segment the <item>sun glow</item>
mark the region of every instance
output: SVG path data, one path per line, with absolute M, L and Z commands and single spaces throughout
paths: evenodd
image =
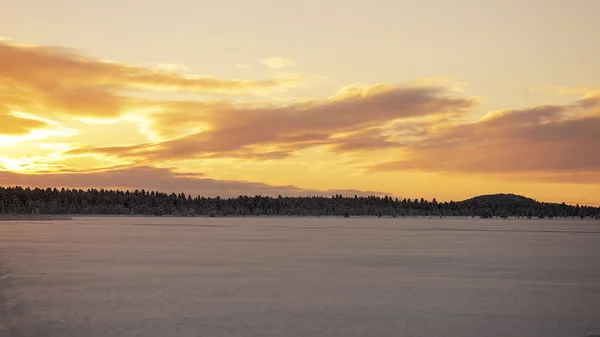
M 30 161 L 23 158 L 9 158 L 0 156 L 0 168 L 4 170 L 19 172 L 24 172 L 23 167 L 31 164 L 31 162 Z
M 60 125 L 62 124 L 58 122 L 50 119 L 38 116 L 28 113 L 21 111 L 16 110 L 11 113 L 11 114 L 16 117 L 26 119 L 34 120 L 46 123 L 46 124 L 55 125 Z
M 0 147 L 14 146 L 20 143 L 28 141 L 35 141 L 47 139 L 53 137 L 68 137 L 77 135 L 80 131 L 62 126 L 54 129 L 44 129 L 32 130 L 29 134 L 23 135 L 11 136 L 13 135 L 0 135 Z

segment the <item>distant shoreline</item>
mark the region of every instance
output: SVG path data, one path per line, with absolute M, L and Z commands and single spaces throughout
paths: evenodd
M 386 215 L 382 216 L 368 215 L 359 215 L 347 217 L 342 216 L 330 215 L 317 216 L 311 215 L 301 216 L 303 215 L 249 215 L 245 216 L 239 215 L 215 216 L 201 215 L 190 216 L 176 215 L 149 215 L 135 214 L 129 215 L 107 214 L 73 214 L 59 215 L 37 214 L 0 214 L 0 221 L 56 221 L 73 220 L 76 218 L 142 218 L 165 219 L 230 219 L 258 219 L 262 218 L 267 219 L 283 219 L 287 218 L 302 219 L 325 219 L 329 218 L 334 219 L 376 219 L 415 220 L 486 220 L 497 221 L 524 220 L 536 221 L 537 220 L 562 220 L 575 219 L 578 217 L 556 217 L 553 219 L 539 219 L 535 217 L 528 219 L 524 217 L 519 217 L 512 216 L 505 218 L 496 217 L 485 219 L 479 217 L 465 216 L 445 216 L 442 218 L 438 216 L 426 216 L 422 215 L 410 216 L 392 216 Z M 591 217 L 584 220 L 596 220 Z
M 72 220 L 72 217 L 59 215 L 34 214 L 0 214 L 0 221 L 41 221 L 64 220 Z

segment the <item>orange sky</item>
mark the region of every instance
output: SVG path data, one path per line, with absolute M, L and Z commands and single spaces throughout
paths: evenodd
M 5 4 L 0 18 L 0 106 L 0 185 L 150 189 L 208 195 L 269 194 L 387 194 L 401 197 L 458 200 L 484 193 L 518 193 L 541 200 L 599 205 L 600 194 L 600 45 L 591 42 L 600 29 L 599 21 L 591 14 L 600 12 L 600 2 L 593 0 L 566 2 L 536 1 L 427 1 L 411 4 L 394 1 L 306 1 L 286 4 L 264 0 L 249 3 L 236 1 L 210 2 L 130 1 L 28 1 Z

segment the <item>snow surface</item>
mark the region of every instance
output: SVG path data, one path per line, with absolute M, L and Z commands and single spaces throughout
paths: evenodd
M 308 336 L 447 336 L 466 337 L 547 336 L 554 337 L 585 336 L 589 332 L 600 332 L 600 223 L 596 221 L 566 220 L 391 219 L 355 218 L 223 218 L 83 217 L 68 221 L 44 221 L 0 222 L 0 333 L 1 337 L 71 337 L 138 336 L 142 337 L 193 336 L 227 337 Z

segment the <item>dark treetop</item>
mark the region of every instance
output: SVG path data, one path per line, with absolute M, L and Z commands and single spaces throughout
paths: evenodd
M 0 214 L 68 214 L 91 215 L 119 215 L 226 216 L 402 216 L 476 216 L 484 218 L 499 217 L 563 217 L 600 218 L 600 208 L 585 206 L 538 202 L 532 199 L 512 194 L 485 195 L 457 202 L 437 202 L 435 198 L 430 201 L 423 199 L 403 199 L 374 196 L 364 197 L 335 195 L 331 197 L 293 197 L 241 196 L 234 198 L 207 197 L 199 196 L 193 198 L 182 193 L 178 195 L 142 190 L 128 191 L 96 189 L 81 190 L 48 188 L 43 190 L 18 187 L 0 188 Z

